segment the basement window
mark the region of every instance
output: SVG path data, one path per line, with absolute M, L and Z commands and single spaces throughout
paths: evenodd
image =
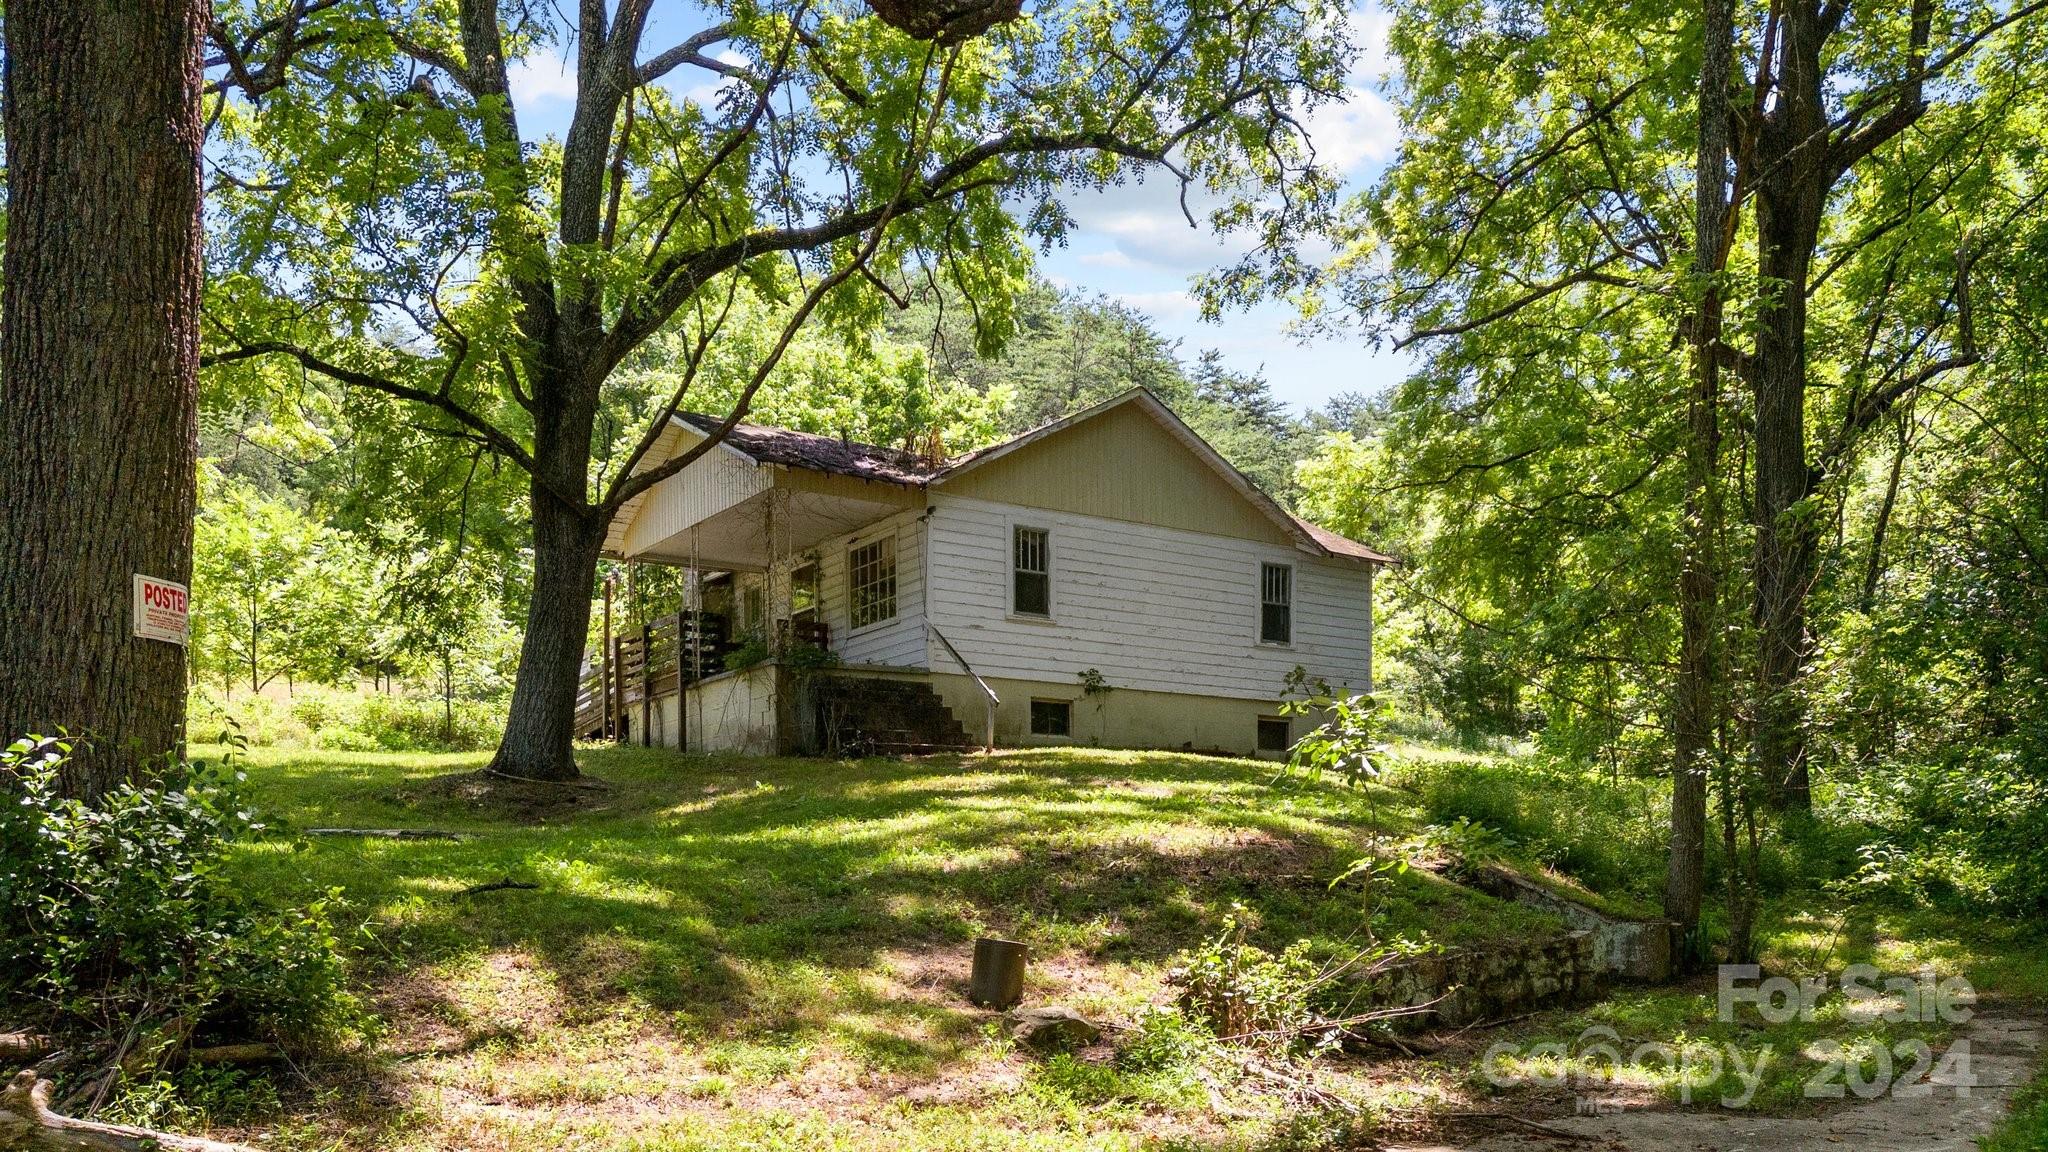
M 1013 612 L 1020 615 L 1047 617 L 1050 611 L 1049 555 L 1050 551 L 1049 533 L 1046 529 L 1018 526 L 1013 529 Z
M 1035 699 L 1030 702 L 1030 730 L 1033 735 L 1042 736 L 1065 737 L 1070 735 L 1070 723 L 1071 705 L 1069 701 Z
M 1292 578 L 1294 571 L 1290 564 L 1266 563 L 1261 565 L 1261 610 L 1259 640 L 1263 643 L 1284 645 L 1292 643 Z
M 1291 746 L 1291 729 L 1289 721 L 1282 717 L 1260 717 L 1257 721 L 1256 747 L 1259 752 L 1280 753 L 1287 752 Z
M 896 561 L 894 536 L 883 536 L 867 544 L 851 549 L 848 554 L 851 628 L 857 629 L 894 618 L 896 614 Z

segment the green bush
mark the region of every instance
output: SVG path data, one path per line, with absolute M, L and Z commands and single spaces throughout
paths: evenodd
M 195 740 L 210 741 L 231 729 L 252 746 L 310 747 L 336 751 L 476 751 L 494 747 L 503 733 L 504 702 L 458 699 L 447 709 L 439 697 L 405 695 L 300 684 L 287 702 L 246 694 L 224 702 L 206 691 L 192 697 L 189 729 Z
M 206 691 L 192 695 L 188 712 L 188 732 L 193 740 L 202 742 L 225 741 L 224 737 L 232 731 L 235 740 L 254 746 L 304 746 L 312 739 L 313 731 L 286 706 L 275 700 L 259 696 L 245 695 L 224 701 Z
M 1201 946 L 1178 955 L 1166 979 L 1178 992 L 1178 1004 L 1185 1014 L 1225 1040 L 1258 1036 L 1280 1038 L 1282 1047 L 1318 1020 L 1309 997 L 1323 982 L 1321 967 L 1310 957 L 1311 942 L 1301 939 L 1277 955 L 1249 943 L 1241 906 L 1225 919 L 1222 931 Z
M 82 1041 L 87 1052 L 128 1034 L 142 1052 L 190 1041 L 274 1040 L 296 1048 L 319 1048 L 357 1021 L 332 925 L 338 894 L 286 910 L 255 905 L 221 876 L 220 866 L 232 842 L 261 829 L 237 798 L 238 776 L 222 767 L 171 762 L 147 785 L 126 783 L 91 803 L 59 795 L 58 769 L 71 749 L 65 743 L 28 738 L 0 751 L 0 791 L 11 799 L 0 808 L 0 999 L 40 1017 L 34 1023 Z
M 311 746 L 320 750 L 357 752 L 375 752 L 385 750 L 385 745 L 376 738 L 355 728 L 334 724 L 317 730 L 311 742 Z
M 1590 772 L 1529 760 L 1500 764 L 1460 761 L 1407 763 L 1395 773 L 1395 783 L 1418 792 L 1430 823 L 1448 828 L 1480 826 L 1497 834 L 1519 855 L 1560 870 L 1596 890 L 1650 894 L 1662 890 L 1668 800 L 1658 785 L 1625 777 L 1616 782 Z

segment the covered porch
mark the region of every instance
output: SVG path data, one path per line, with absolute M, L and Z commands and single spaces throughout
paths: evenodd
M 607 537 L 605 555 L 630 562 L 629 573 L 650 565 L 682 572 L 680 603 L 671 610 L 616 620 L 606 628 L 604 642 L 588 657 L 578 702 L 577 732 L 580 736 L 688 745 L 689 694 L 697 687 L 773 662 L 817 666 L 839 662 L 835 631 L 847 631 L 845 543 L 854 537 L 915 514 L 923 505 L 920 461 L 905 454 L 799 433 L 739 424 L 732 435 L 622 508 Z M 678 417 L 644 468 L 688 450 L 704 438 L 705 417 Z M 828 616 L 828 581 L 836 591 L 837 626 Z M 729 695 L 732 684 L 716 684 L 709 690 Z M 893 596 L 895 556 L 891 549 L 890 587 Z

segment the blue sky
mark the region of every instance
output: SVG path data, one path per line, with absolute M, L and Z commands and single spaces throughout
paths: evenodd
M 1293 310 L 1278 303 L 1224 317 L 1219 323 L 1203 323 L 1187 289 L 1193 276 L 1227 261 L 1231 250 L 1225 239 L 1189 226 L 1179 207 L 1177 186 L 1169 178 L 1068 199 L 1079 224 L 1067 247 L 1041 256 L 1041 270 L 1056 282 L 1077 291 L 1115 296 L 1149 314 L 1163 332 L 1182 341 L 1183 358 L 1191 362 L 1202 348 L 1218 349 L 1228 365 L 1242 371 L 1263 370 L 1277 396 L 1296 408 L 1313 408 L 1340 391 L 1378 392 L 1409 372 L 1410 356 L 1373 348 L 1362 339 L 1322 338 L 1306 342 L 1289 333 Z M 1352 190 L 1368 186 L 1394 157 L 1400 132 L 1397 114 L 1379 93 L 1379 81 L 1387 71 L 1386 33 L 1389 17 L 1370 3 L 1353 12 L 1353 38 L 1362 51 L 1350 78 L 1346 102 L 1321 109 L 1308 125 L 1320 159 L 1344 172 Z
M 1155 180 L 1076 195 L 1066 201 L 1077 222 L 1066 246 L 1040 255 L 1040 270 L 1054 282 L 1075 292 L 1113 296 L 1151 316 L 1163 333 L 1181 342 L 1182 359 L 1192 362 L 1202 349 L 1217 348 L 1228 366 L 1243 371 L 1263 370 L 1277 397 L 1298 409 L 1312 408 L 1342 391 L 1378 392 L 1407 373 L 1411 359 L 1352 338 L 1299 339 L 1289 331 L 1293 310 L 1277 303 L 1226 316 L 1219 323 L 1203 323 L 1188 291 L 1192 277 L 1230 260 L 1230 239 L 1190 226 L 1180 211 L 1178 190 L 1171 178 Z M 1320 157 L 1343 173 L 1353 189 L 1366 187 L 1393 157 L 1399 141 L 1399 120 L 1377 89 L 1387 69 L 1386 15 L 1370 2 L 1353 12 L 1353 36 L 1361 51 L 1343 103 L 1321 109 L 1308 126 Z M 575 95 L 573 65 L 544 51 L 515 64 L 510 80 L 527 136 L 564 132 Z M 661 42 L 662 29 L 651 26 L 648 42 Z

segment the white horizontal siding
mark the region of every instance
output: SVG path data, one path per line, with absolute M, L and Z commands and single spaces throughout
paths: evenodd
M 1285 677 L 1298 665 L 1340 690 L 1369 691 L 1371 662 L 1370 568 L 1262 542 L 966 499 L 934 498 L 930 527 L 932 585 L 929 618 L 983 676 L 1072 683 L 1083 669 L 1097 668 L 1112 687 L 1268 700 L 1281 696 Z M 1052 532 L 1052 616 L 1049 622 L 1010 616 L 1010 528 L 1019 522 Z M 1258 643 L 1261 562 L 1293 564 L 1293 644 L 1282 648 Z
M 830 539 L 815 549 L 820 567 L 820 599 L 832 649 L 848 664 L 868 663 L 917 668 L 928 667 L 924 626 L 924 579 L 923 532 L 916 510 L 895 514 L 862 531 Z M 894 535 L 897 566 L 896 617 L 854 633 L 851 626 L 847 560 L 848 550 L 856 544 L 866 544 L 882 534 Z

